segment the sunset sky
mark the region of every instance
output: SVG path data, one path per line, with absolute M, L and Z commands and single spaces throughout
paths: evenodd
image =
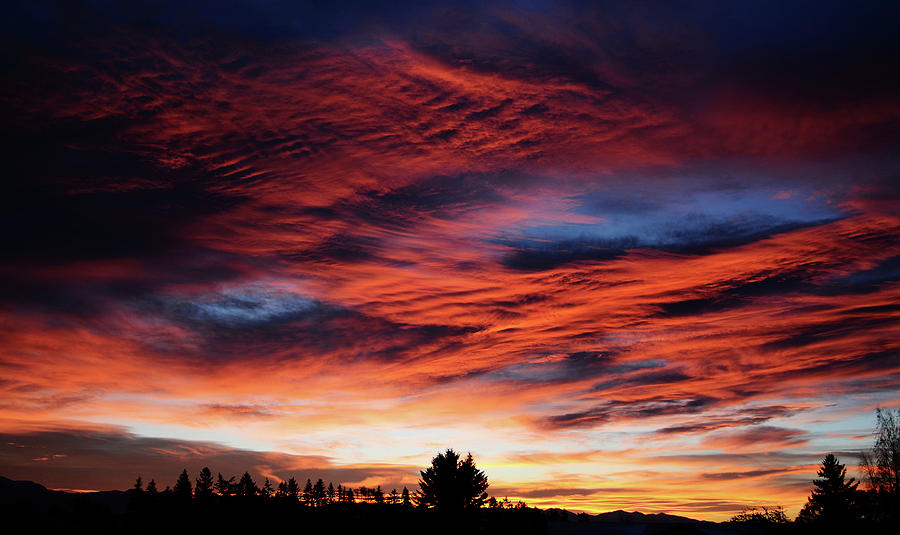
M 128 488 L 138 475 L 171 486 L 181 469 L 284 478 L 415 490 L 419 471 L 443 448 L 471 451 L 497 496 L 576 511 L 640 510 L 722 521 L 748 505 L 782 505 L 795 517 L 824 454 L 834 451 L 854 474 L 860 449 L 871 447 L 875 407 L 900 407 L 900 82 L 897 2 L 449 2 L 323 3 L 309 8 L 289 1 L 9 2 L 0 18 L 0 160 L 3 166 L 0 220 L 0 475 L 62 489 Z

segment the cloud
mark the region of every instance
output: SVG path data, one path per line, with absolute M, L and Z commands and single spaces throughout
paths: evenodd
M 818 454 L 844 441 L 819 433 L 842 420 L 857 425 L 898 390 L 900 215 L 897 211 L 898 79 L 882 68 L 897 56 L 893 9 L 778 5 L 634 8 L 628 5 L 412 5 L 345 8 L 248 3 L 197 7 L 188 14 L 173 2 L 135 11 L 132 6 L 11 7 L 2 39 L 8 53 L 0 91 L 0 149 L 7 179 L 0 204 L 4 258 L 0 265 L 0 423 L 12 442 L 29 445 L 29 457 L 8 457 L 25 479 L 33 458 L 60 469 L 57 486 L 76 487 L 103 454 L 111 457 L 116 476 L 96 483 L 120 487 L 133 480 L 128 461 L 167 481 L 203 452 L 226 469 L 282 476 L 314 466 L 338 480 L 405 481 L 408 460 L 452 441 L 519 464 L 514 472 L 497 463 L 496 488 L 526 491 L 539 504 L 578 508 L 651 507 L 723 519 L 743 506 L 727 496 L 773 497 L 796 509 L 809 491 L 797 483 Z M 169 439 L 139 437 L 117 429 L 24 431 L 58 421 L 126 424 Z M 599 441 L 617 445 L 604 455 L 565 448 Z M 359 459 L 388 459 L 383 474 Z M 633 464 L 611 469 L 602 457 Z
M 380 465 L 337 465 L 327 457 L 241 450 L 212 443 L 172 439 L 140 437 L 115 428 L 98 429 L 56 428 L 23 433 L 3 433 L 0 453 L 5 469 L 4 476 L 13 479 L 33 480 L 51 488 L 107 490 L 128 488 L 139 475 L 146 481 L 154 479 L 161 488 L 174 482 L 181 470 L 187 469 L 193 477 L 206 465 L 215 473 L 222 473 L 226 478 L 248 471 L 258 481 L 268 477 L 276 482 L 294 477 L 300 480 L 321 478 L 335 483 L 354 484 L 374 478 L 386 485 L 413 485 L 417 475 L 415 467 Z M 38 463 L 33 460 L 35 456 L 46 458 L 46 462 Z
M 739 431 L 731 431 L 711 436 L 705 439 L 705 443 L 709 446 L 720 450 L 742 452 L 766 451 L 775 449 L 792 448 L 802 446 L 808 443 L 807 433 L 803 430 L 782 428 L 762 425 Z

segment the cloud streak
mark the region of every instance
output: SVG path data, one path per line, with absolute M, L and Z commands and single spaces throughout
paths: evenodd
M 101 14 L 85 4 L 40 20 L 20 5 L 14 12 L 27 32 L 12 27 L 3 39 L 11 55 L 0 94 L 4 164 L 10 180 L 3 196 L 0 275 L 0 429 L 18 449 L 5 452 L 17 475 L 57 487 L 123 486 L 133 479 L 127 461 L 163 479 L 205 455 L 231 470 L 276 476 L 314 468 L 341 480 L 412 484 L 409 471 L 446 446 L 473 450 L 498 488 L 536 504 L 594 511 L 638 507 L 717 519 L 772 496 L 795 513 L 822 452 L 860 447 L 835 437 L 866 434 L 873 405 L 892 403 L 899 388 L 900 215 L 897 211 L 898 80 L 885 75 L 878 61 L 893 57 L 886 20 L 845 7 L 821 6 L 812 24 L 801 7 L 765 5 L 738 18 L 717 8 L 639 13 L 622 4 L 587 11 L 570 6 L 437 9 L 427 4 L 400 10 L 230 6 L 187 26 L 180 10 L 162 3 L 152 24 L 123 6 Z M 103 455 L 122 460 L 106 479 L 76 484 Z

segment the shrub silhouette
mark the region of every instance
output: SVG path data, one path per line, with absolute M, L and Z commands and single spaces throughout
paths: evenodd
M 455 512 L 482 507 L 487 497 L 486 489 L 489 485 L 485 474 L 477 469 L 471 454 L 461 461 L 459 454 L 449 448 L 445 453 L 439 454 L 432 459 L 432 466 L 420 472 L 421 478 L 419 482 L 420 488 L 418 502 L 420 506 L 446 512 Z

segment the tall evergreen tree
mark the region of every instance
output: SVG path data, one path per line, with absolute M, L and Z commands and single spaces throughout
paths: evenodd
M 150 479 L 152 480 L 148 483 L 146 490 L 147 493 L 152 494 L 156 494 L 158 491 L 157 486 L 154 479 Z
M 333 503 L 335 502 L 336 494 L 335 488 L 331 482 L 330 481 L 326 492 L 327 496 L 327 502 L 329 503 Z
M 188 501 L 191 499 L 192 491 L 191 481 L 185 468 L 178 478 L 173 489 L 175 496 L 182 500 Z
M 445 453 L 436 455 L 432 461 L 432 466 L 420 472 L 420 504 L 429 508 L 434 508 L 446 512 L 457 512 L 465 509 L 478 508 L 482 506 L 487 498 L 488 481 L 484 473 L 476 468 L 473 458 L 470 453 L 465 459 L 461 460 L 459 454 L 449 448 Z
M 346 502 L 349 503 L 355 503 L 355 498 L 354 493 L 352 488 L 348 487 L 347 486 L 345 496 L 346 494 Z
M 204 467 L 201 471 L 199 476 L 196 480 L 196 483 L 194 491 L 198 500 L 207 500 L 211 498 L 213 494 L 213 490 L 215 483 L 209 467 Z
M 221 473 L 218 473 L 217 478 L 215 485 L 215 490 L 218 495 L 223 496 L 228 496 L 232 494 L 232 490 L 234 477 L 232 477 L 227 480 L 223 477 Z
M 257 486 L 248 472 L 245 472 L 242 476 L 238 483 L 237 488 L 238 495 L 245 497 L 253 497 L 258 494 L 258 490 Z
M 821 478 L 813 481 L 814 487 L 806 503 L 798 515 L 797 522 L 814 523 L 821 523 L 828 526 L 846 525 L 859 518 L 855 501 L 855 494 L 859 483 L 852 477 L 847 479 L 845 466 L 832 454 L 827 454 L 816 474 Z
M 312 483 L 310 479 L 308 479 L 302 493 L 302 497 L 301 499 L 304 505 L 311 506 L 313 502 L 313 496 L 312 498 L 313 488 Z
M 297 502 L 299 495 L 299 485 L 294 477 L 292 477 L 288 480 L 287 487 L 287 493 L 288 497 L 291 502 Z
M 402 506 L 409 509 L 412 505 L 408 489 L 405 485 L 401 494 L 401 500 Z
M 133 490 L 139 493 L 143 492 L 142 483 L 142 477 L 138 476 L 133 486 Z
M 313 487 L 311 493 L 311 500 L 314 505 L 318 507 L 324 505 L 326 497 L 326 491 L 323 480 L 319 478 Z
M 265 499 L 269 498 L 273 496 L 274 490 L 268 477 L 266 476 L 265 481 L 260 493 Z
M 385 500 L 384 499 L 384 495 L 382 490 L 379 484 L 374 491 L 373 496 L 375 503 L 379 504 L 383 504 Z

